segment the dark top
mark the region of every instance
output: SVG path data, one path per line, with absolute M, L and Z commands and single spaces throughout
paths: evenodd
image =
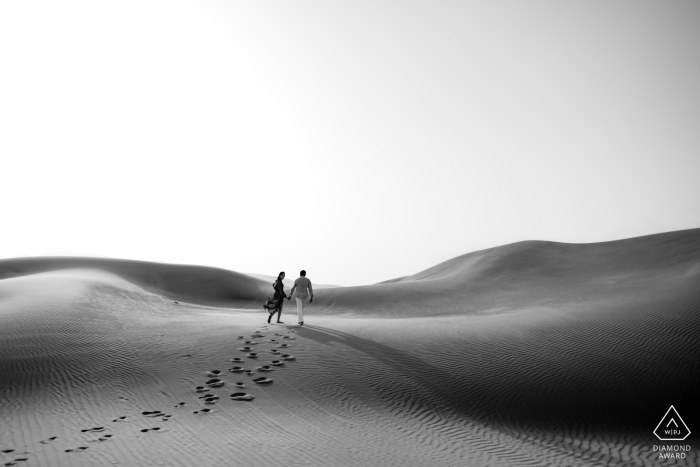
M 275 292 L 273 299 L 275 300 L 279 300 L 287 297 L 283 289 L 284 289 L 284 285 L 282 281 L 281 280 L 277 280 L 273 285 Z

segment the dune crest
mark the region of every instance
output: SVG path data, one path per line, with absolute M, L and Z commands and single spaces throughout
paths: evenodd
M 319 289 L 314 300 L 314 309 L 325 314 L 353 314 L 405 317 L 504 312 L 536 307 L 554 308 L 566 305 L 576 306 L 584 296 L 586 302 L 618 300 L 641 304 L 652 298 L 681 296 L 700 279 L 700 228 L 601 243 L 573 244 L 539 241 L 520 242 L 462 255 L 415 274 L 370 285 Z M 211 267 L 166 264 L 116 259 L 72 257 L 0 259 L 0 279 L 4 279 L 67 269 L 90 269 L 118 276 L 144 290 L 171 300 L 213 306 L 243 308 L 257 310 L 272 291 L 269 281 L 237 272 Z
M 313 301 L 318 309 L 330 314 L 343 313 L 403 317 L 515 312 L 533 308 L 557 309 L 566 306 L 577 307 L 584 303 L 588 308 L 595 302 L 608 303 L 612 301 L 642 304 L 652 300 L 693 296 L 695 284 L 700 283 L 700 228 L 615 241 L 589 244 L 573 244 L 539 241 L 520 242 L 462 255 L 415 274 L 373 285 L 324 290 Z
M 266 281 L 232 271 L 211 267 L 157 263 L 141 261 L 101 258 L 73 257 L 33 257 L 0 260 L 0 280 L 62 270 L 94 270 L 96 278 L 105 273 L 117 276 L 145 291 L 161 296 L 166 299 L 212 306 L 255 306 L 271 286 Z

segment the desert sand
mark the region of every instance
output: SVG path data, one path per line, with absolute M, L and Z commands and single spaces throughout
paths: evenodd
M 463 255 L 416 274 L 368 286 L 319 288 L 305 315 L 306 326 L 299 328 L 291 301 L 285 303 L 284 325 L 267 325 L 262 303 L 271 292 L 270 281 L 222 269 L 97 258 L 19 258 L 0 261 L 0 465 L 53 466 L 333 466 L 698 465 L 700 444 L 695 433 L 679 444 L 692 447 L 684 459 L 660 460 L 653 446 L 663 444 L 651 433 L 672 403 L 693 433 L 700 430 L 700 228 L 596 244 L 569 244 L 539 241 L 521 242 Z

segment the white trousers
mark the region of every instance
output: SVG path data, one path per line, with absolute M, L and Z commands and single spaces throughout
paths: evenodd
M 298 321 L 300 322 L 300 323 L 304 321 L 303 312 L 304 303 L 304 299 L 299 298 L 295 298 L 297 306 Z

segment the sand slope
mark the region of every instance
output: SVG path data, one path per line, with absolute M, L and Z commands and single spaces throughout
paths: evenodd
M 326 290 L 314 301 L 326 313 L 346 312 L 399 317 L 475 313 L 495 313 L 530 307 L 555 307 L 583 302 L 602 301 L 646 303 L 650 298 L 663 297 L 675 298 L 693 290 L 700 278 L 700 228 L 610 242 L 587 244 L 571 244 L 537 241 L 520 242 L 463 255 L 416 274 L 369 286 Z
M 0 260 L 0 461 L 30 466 L 153 465 L 389 465 L 697 465 L 700 446 L 694 433 L 684 442 L 694 447 L 684 460 L 660 461 L 652 446 L 660 443 L 651 432 L 672 403 L 693 432 L 700 426 L 697 400 L 700 380 L 700 229 L 590 245 L 525 242 L 467 254 L 412 276 L 372 286 L 320 289 L 307 317 L 308 326 L 264 326 L 265 314 L 259 308 L 270 284 L 242 274 L 210 268 L 88 258 L 35 258 Z M 194 388 L 212 379 L 211 370 L 219 370 L 224 386 L 197 393 Z M 296 357 L 266 371 L 258 370 L 284 354 Z M 251 401 L 232 401 L 228 395 L 241 391 L 256 398 Z M 228 372 L 234 365 L 251 370 L 251 374 Z M 253 378 L 272 378 L 270 385 L 256 385 Z M 205 393 L 220 396 L 206 406 Z M 251 359 L 245 346 L 260 356 Z
M 45 272 L 69 269 L 90 269 L 109 272 L 131 283 L 144 290 L 172 300 L 179 300 L 211 306 L 257 306 L 260 300 L 270 287 L 269 282 L 236 272 L 211 267 L 155 263 L 140 261 L 100 258 L 76 257 L 37 257 L 0 260 L 0 279 L 18 277 Z

